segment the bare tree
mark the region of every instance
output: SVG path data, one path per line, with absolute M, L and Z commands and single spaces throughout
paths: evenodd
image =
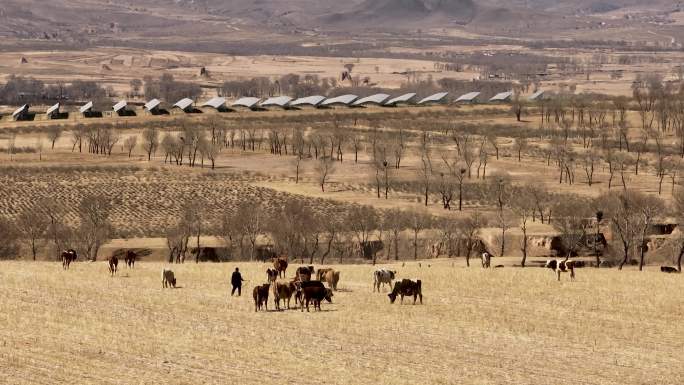
M 113 227 L 109 218 L 113 207 L 112 203 L 108 198 L 97 195 L 86 195 L 81 201 L 77 210 L 80 221 L 80 226 L 78 232 L 87 257 L 92 261 L 96 260 L 99 249 L 105 242 L 109 240 L 113 232 Z
M 148 161 L 150 161 L 152 155 L 158 147 L 159 143 L 159 130 L 155 127 L 149 127 L 142 131 L 143 146 L 148 156 Z
M 393 209 L 386 212 L 384 221 L 389 232 L 390 247 L 394 252 L 394 259 L 399 261 L 399 244 L 402 231 L 406 229 L 408 221 L 407 214 L 403 211 L 399 209 Z M 387 257 L 389 259 L 391 254 L 388 250 Z
M 553 209 L 554 215 L 553 226 L 559 232 L 562 249 L 566 254 L 566 259 L 579 253 L 580 249 L 585 245 L 590 231 L 593 225 L 591 203 L 584 199 L 574 196 L 567 196 L 562 200 L 557 202 Z
M 528 237 L 528 226 L 530 221 L 534 216 L 536 209 L 536 205 L 533 192 L 534 187 L 530 186 L 524 186 L 520 188 L 512 195 L 511 206 L 512 211 L 517 215 L 519 222 L 519 227 L 522 233 L 522 237 L 520 243 L 522 255 L 521 267 L 525 267 L 528 251 L 529 238 Z
M 421 162 L 418 171 L 419 176 L 422 186 L 424 197 L 424 205 L 428 206 L 429 197 L 430 189 L 432 183 L 433 173 L 433 169 L 431 157 L 431 153 L 428 142 L 422 141 L 420 148 L 420 158 Z
M 47 135 L 48 138 L 51 142 L 51 149 L 55 150 L 54 149 L 56 141 L 61 137 L 63 128 L 61 127 L 63 126 L 55 125 L 49 127 Z
M 432 223 L 432 219 L 429 215 L 419 212 L 414 211 L 410 213 L 407 223 L 408 227 L 413 234 L 413 241 L 414 259 L 418 259 L 419 239 L 419 234 L 424 230 L 430 227 Z
M 662 200 L 655 196 L 643 194 L 636 195 L 637 201 L 637 206 L 640 229 L 640 243 L 639 248 L 640 252 L 639 265 L 639 270 L 642 272 L 645 261 L 645 254 L 647 249 L 648 235 L 648 231 L 651 227 L 655 219 L 661 217 L 665 212 L 665 206 Z
M 0 259 L 13 259 L 17 257 L 19 253 L 19 246 L 17 237 L 17 233 L 14 228 L 12 223 L 8 220 L 0 217 Z
M 482 228 L 487 227 L 487 219 L 478 212 L 476 211 L 457 222 L 457 233 L 460 239 L 465 240 L 465 251 L 466 263 L 469 268 L 470 265 L 470 257 L 475 248 L 477 241 L 478 234 Z
M 335 162 L 331 157 L 327 156 L 321 156 L 315 166 L 315 170 L 320 187 L 322 192 L 325 192 L 325 185 L 331 173 L 333 173 L 335 169 Z
M 603 210 L 605 217 L 610 221 L 611 227 L 621 246 L 623 254 L 623 258 L 619 265 L 620 271 L 628 261 L 630 252 L 635 245 L 635 241 L 639 239 L 640 223 L 639 209 L 638 209 L 640 197 L 638 193 L 628 190 L 604 194 L 599 199 L 599 205 Z
M 377 230 L 379 221 L 378 215 L 372 207 L 368 206 L 354 206 L 348 211 L 346 220 L 348 228 L 352 231 L 356 239 L 361 250 L 367 245 L 373 232 Z
M 30 207 L 23 210 L 16 219 L 16 228 L 31 249 L 33 260 L 36 260 L 37 249 L 39 246 L 41 239 L 43 239 L 47 232 L 49 223 L 48 217 L 38 212 L 36 208 Z
M 503 256 L 505 252 L 506 240 L 506 233 L 510 226 L 509 219 L 506 214 L 506 209 L 510 204 L 513 193 L 509 175 L 504 173 L 500 173 L 493 176 L 489 181 L 486 186 L 489 199 L 493 202 L 496 208 L 496 218 L 497 224 L 501 230 L 500 243 L 500 256 Z
M 128 153 L 128 157 L 130 158 L 133 150 L 136 146 L 137 142 L 137 136 L 133 135 L 127 137 L 124 142 L 124 147 Z

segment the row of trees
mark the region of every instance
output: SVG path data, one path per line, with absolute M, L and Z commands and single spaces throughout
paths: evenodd
M 13 105 L 56 102 L 70 100 L 90 100 L 97 101 L 113 95 L 113 90 L 104 88 L 93 81 L 89 81 L 75 80 L 69 83 L 59 82 L 49 85 L 39 80 L 29 77 L 10 75 L 4 85 L 0 87 L 0 103 L 5 104 Z
M 34 261 L 41 247 L 46 247 L 52 257 L 57 259 L 65 248 L 75 248 L 79 254 L 87 259 L 95 260 L 101 246 L 109 240 L 114 234 L 114 227 L 111 221 L 111 214 L 117 202 L 107 197 L 96 195 L 86 195 L 80 201 L 76 209 L 77 219 L 73 224 L 67 219 L 68 208 L 60 203 L 53 200 L 43 200 L 25 209 L 13 220 L 0 220 L 0 226 L 2 230 L 2 242 L 3 246 L 0 250 L 0 258 L 13 258 L 18 256 L 21 243 L 29 250 Z

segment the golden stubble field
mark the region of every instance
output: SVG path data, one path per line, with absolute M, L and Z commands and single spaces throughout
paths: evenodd
M 180 288 L 162 290 L 160 275 L 162 264 L 141 262 L 133 270 L 121 269 L 118 276 L 110 279 L 105 262 L 77 263 L 66 273 L 58 263 L 1 262 L 0 270 L 0 383 L 15 384 L 264 384 L 501 384 L 679 384 L 683 382 L 684 282 L 680 276 L 651 272 L 581 269 L 575 282 L 556 282 L 552 272 L 542 268 L 484 270 L 478 267 L 465 268 L 459 261 L 442 260 L 394 266 L 402 277 L 420 277 L 423 281 L 424 305 L 390 305 L 385 293 L 372 293 L 372 265 L 333 266 L 341 271 L 341 290 L 335 294 L 333 305 L 325 303 L 322 312 L 303 313 L 298 310 L 255 313 L 250 288 L 265 280 L 265 263 L 240 263 L 247 282 L 242 298 L 230 298 L 228 281 L 235 264 L 173 265 Z

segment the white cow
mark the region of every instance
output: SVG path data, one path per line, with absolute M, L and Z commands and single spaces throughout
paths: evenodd
M 396 274 L 396 271 L 392 271 L 387 269 L 379 269 L 374 272 L 374 292 L 377 290 L 379 293 L 381 285 L 388 284 L 391 289 L 392 287 L 392 282 L 395 278 Z
M 491 260 L 492 256 L 486 251 L 484 252 L 483 252 L 481 256 L 482 262 L 482 267 L 485 268 L 490 268 L 491 264 Z

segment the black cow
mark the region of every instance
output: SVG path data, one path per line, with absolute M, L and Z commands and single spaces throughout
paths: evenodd
M 679 273 L 679 271 L 677 268 L 669 266 L 661 266 L 660 268 L 661 272 L 668 273 Z
M 422 282 L 418 278 L 415 282 L 409 279 L 404 279 L 396 282 L 392 291 L 388 296 L 392 304 L 396 301 L 397 296 L 401 296 L 401 303 L 403 303 L 404 296 L 414 296 L 414 306 L 418 297 L 420 298 L 420 302 L 422 305 Z
M 296 272 L 295 278 L 300 281 L 304 282 L 309 281 L 311 280 L 311 276 L 313 275 L 315 270 L 313 266 L 302 266 L 297 269 Z

